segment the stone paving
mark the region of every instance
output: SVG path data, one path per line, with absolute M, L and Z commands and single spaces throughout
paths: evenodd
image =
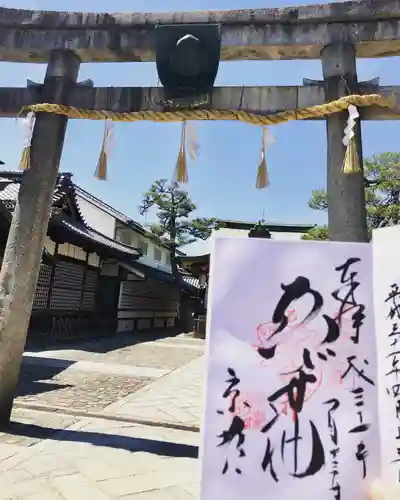
M 19 405 L 33 405 L 37 408 L 47 406 L 54 408 L 94 412 L 98 412 L 123 399 L 158 379 L 168 375 L 192 360 L 199 359 L 203 353 L 204 341 L 182 337 L 159 339 L 140 343 L 133 340 L 132 336 L 122 335 L 112 339 L 103 339 L 65 348 L 25 353 L 21 371 L 18 397 L 15 402 Z M 138 416 L 136 411 L 131 414 L 142 420 L 147 418 L 147 410 L 143 408 L 143 415 Z M 168 420 L 164 414 L 163 420 Z
M 159 380 L 153 382 L 106 408 L 105 412 L 119 416 L 130 415 L 136 415 L 151 421 L 175 424 L 179 424 L 183 426 L 199 428 L 202 416 L 203 400 L 204 358 L 200 357 L 192 361 L 180 369 L 173 372 Z
M 142 335 L 136 339 L 136 334 L 120 334 L 113 338 L 96 340 L 55 349 L 47 349 L 36 353 L 30 351 L 25 354 L 31 358 L 37 356 L 43 358 L 110 363 L 115 363 L 140 367 L 160 369 L 168 371 L 177 369 L 203 353 L 204 340 L 188 338 L 183 336 L 152 339 Z
M 64 428 L 54 423 L 43 424 L 41 412 L 36 412 L 37 425 L 31 425 L 18 422 L 18 416 L 13 417 L 16 422 L 10 432 L 19 437 L 37 433 L 43 440 L 28 447 L 22 447 L 15 453 L 0 446 L 2 453 L 0 460 L 0 500 L 48 500 L 52 499 L 77 500 L 94 500 L 127 499 L 134 498 L 138 500 L 193 500 L 197 498 L 198 482 L 198 433 L 178 431 L 170 429 L 123 424 L 101 420 L 83 419 Z
M 186 338 L 158 339 L 146 348 L 152 360 L 147 367 L 144 358 L 139 364 L 138 351 L 143 344 L 133 344 L 123 337 L 109 349 L 110 345 L 91 344 L 91 349 L 80 346 L 26 354 L 20 384 L 19 406 L 14 408 L 11 425 L 6 432 L 0 432 L 0 500 L 87 500 L 135 499 L 140 500 L 193 500 L 198 498 L 198 446 L 200 437 L 199 428 L 202 410 L 203 352 L 204 342 Z M 28 403 L 42 401 L 43 412 L 21 407 L 29 398 Z M 93 414 L 74 415 L 71 409 L 89 409 Z M 146 422 L 152 425 L 140 425 L 134 421 Z M 60 410 L 53 411 L 52 403 Z M 161 362 L 157 365 L 155 360 L 157 356 Z M 161 359 L 168 354 L 169 360 Z
M 137 390 L 145 385 L 151 379 L 129 377 L 79 371 L 67 369 L 63 371 L 44 365 L 29 365 L 23 367 L 20 375 L 19 392 L 16 402 L 33 402 L 38 404 L 62 407 L 96 411 L 100 410 Z
M 78 418 L 67 415 L 62 415 L 44 412 L 42 413 L 34 411 L 16 408 L 13 408 L 12 421 L 27 426 L 37 424 L 39 420 L 42 426 L 51 428 L 62 429 L 74 424 L 80 420 Z M 21 448 L 27 448 L 41 441 L 41 435 L 37 433 L 30 433 L 25 435 L 11 434 L 8 432 L 0 432 L 0 463 L 6 458 L 10 457 L 15 453 L 21 451 Z

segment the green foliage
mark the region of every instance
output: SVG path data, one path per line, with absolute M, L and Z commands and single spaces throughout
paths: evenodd
M 327 195 L 326 191 L 322 189 L 317 189 L 319 190 L 313 190 L 311 199 L 309 201 L 308 205 L 311 209 L 316 210 L 326 211 L 327 209 Z
M 328 238 L 328 228 L 325 224 L 324 226 L 317 226 L 309 230 L 308 232 L 301 236 L 302 241 L 303 240 L 327 240 Z
M 387 152 L 372 156 L 364 161 L 365 187 L 365 192 L 367 216 L 367 222 L 369 230 L 390 224 L 400 224 L 400 153 L 395 153 Z M 327 200 L 327 194 L 324 189 L 313 190 L 309 203 L 309 207 L 315 210 L 327 211 Z M 327 232 L 325 227 L 314 228 L 308 233 L 301 238 L 303 239 L 327 239 Z
M 149 225 L 149 230 L 154 240 L 158 243 L 168 246 L 173 252 L 181 246 L 186 245 L 200 239 L 205 240 L 210 236 L 213 229 L 218 229 L 219 225 L 217 219 L 213 218 L 199 218 L 189 219 L 190 214 L 197 208 L 190 198 L 187 192 L 181 189 L 178 183 L 174 182 L 169 182 L 165 179 L 161 179 L 154 182 L 144 196 L 142 203 L 139 208 L 141 215 L 146 213 L 152 208 L 156 208 L 156 215 L 158 222 Z
M 366 160 L 364 166 L 366 177 L 366 195 L 367 221 L 370 228 L 376 228 L 390 223 L 399 224 L 400 220 L 400 153 L 383 153 Z

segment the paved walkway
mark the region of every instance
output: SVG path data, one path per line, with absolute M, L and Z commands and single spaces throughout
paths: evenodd
M 22 446 L 15 452 L 17 445 L 2 443 L 0 447 L 0 500 L 109 500 L 113 499 L 160 500 L 195 500 L 198 496 L 198 464 L 197 459 L 199 434 L 168 429 L 124 424 L 101 420 L 82 419 L 64 429 L 43 424 L 41 411 L 35 414 L 40 426 L 18 422 L 18 416 L 14 417 L 15 422 L 9 435 L 20 439 L 24 436 L 39 435 L 42 440 L 29 446 Z
M 172 375 L 183 366 L 202 356 L 205 342 L 181 336 L 169 338 L 161 338 L 154 341 L 145 339 L 140 342 L 131 335 L 122 335 L 111 339 L 103 339 L 78 345 L 38 352 L 26 352 L 23 361 L 17 405 L 30 408 L 68 411 L 72 414 L 93 413 L 103 412 L 148 385 L 152 386 L 159 378 L 162 386 L 161 392 L 165 389 L 164 377 Z M 137 420 L 158 419 L 155 410 L 149 418 L 147 406 L 143 405 L 143 412 L 142 416 L 133 408 L 132 417 Z M 168 413 L 162 415 L 162 420 L 177 422 L 173 417 L 167 418 Z M 193 417 L 187 415 L 184 421 L 192 423 Z M 188 388 L 192 382 L 188 380 Z M 178 404 L 177 408 L 185 406 Z M 175 411 L 173 406 L 169 411 Z
M 25 353 L 23 360 L 24 364 L 33 366 L 44 365 L 51 367 L 63 369 L 69 369 L 72 371 L 81 372 L 100 373 L 108 375 L 136 377 L 155 378 L 161 377 L 169 373 L 169 370 L 156 368 L 112 363 L 108 363 L 92 361 L 71 361 L 67 359 L 53 358 L 49 355 L 44 356 L 40 356 L 36 353 Z
M 136 416 L 150 421 L 168 424 L 199 428 L 202 416 L 203 398 L 204 364 L 203 356 L 192 361 L 183 367 L 165 376 L 138 390 L 134 393 L 105 408 L 105 412 L 118 416 Z
M 51 349 L 40 350 L 36 352 L 29 351 L 24 354 L 30 358 L 36 357 L 50 359 L 67 360 L 72 362 L 85 361 L 111 364 L 115 363 L 130 366 L 160 369 L 170 371 L 177 369 L 201 354 L 204 348 L 204 340 L 189 338 L 183 335 L 168 337 L 162 337 L 150 334 L 128 333 L 122 333 L 110 338 L 96 339 L 76 344 L 68 344 Z
M 113 499 L 160 500 L 194 500 L 198 498 L 198 465 L 197 458 L 200 435 L 198 431 L 202 412 L 203 360 L 203 343 L 190 339 L 159 339 L 159 341 L 136 345 L 118 345 L 117 338 L 112 346 L 97 344 L 87 348 L 61 349 L 36 353 L 26 353 L 23 372 L 26 379 L 19 388 L 27 393 L 17 398 L 10 428 L 0 435 L 0 500 L 109 500 Z M 140 357 L 147 352 L 149 361 Z

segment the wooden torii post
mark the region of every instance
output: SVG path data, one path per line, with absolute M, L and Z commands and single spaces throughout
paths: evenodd
M 357 82 L 356 57 L 380 57 L 400 54 L 400 3 L 396 0 L 369 0 L 276 9 L 262 9 L 210 12 L 98 14 L 33 11 L 0 8 L 0 60 L 19 62 L 45 62 L 49 64 L 43 85 L 19 89 L 0 88 L 0 116 L 16 116 L 23 106 L 39 103 L 61 104 L 80 108 L 129 112 L 143 110 L 166 111 L 162 103 L 162 89 L 114 88 L 95 88 L 76 84 L 80 62 L 106 62 L 155 61 L 153 30 L 161 24 L 219 23 L 221 28 L 221 60 L 321 59 L 324 79 L 323 85 L 296 87 L 216 88 L 212 95 L 212 108 L 223 110 L 243 110 L 260 114 L 269 114 L 321 104 L 349 94 L 391 92 L 398 95 L 400 89 L 361 85 Z M 51 199 L 58 171 L 67 122 L 66 116 L 48 113 L 37 113 L 32 142 L 30 167 L 24 176 L 12 221 L 0 277 L 0 423 L 7 423 L 10 418 L 35 290 L 50 210 Z M 343 112 L 326 118 L 328 145 L 327 174 L 329 233 L 331 239 L 341 241 L 367 241 L 362 164 L 359 172 L 346 177 L 341 171 L 344 155 L 342 140 L 347 114 Z M 391 109 L 373 107 L 362 110 L 361 119 L 399 119 L 400 109 L 396 106 Z M 357 138 L 360 164 L 362 160 L 361 140 L 358 125 Z

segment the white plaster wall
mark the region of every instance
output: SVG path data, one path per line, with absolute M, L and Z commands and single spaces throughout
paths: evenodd
M 161 252 L 161 261 L 155 261 L 155 253 L 156 245 L 151 240 L 129 228 L 129 226 L 124 226 L 123 223 L 117 221 L 115 217 L 105 212 L 100 208 L 89 201 L 78 195 L 77 200 L 83 216 L 88 225 L 94 229 L 111 238 L 134 247 L 139 248 L 141 240 L 146 242 L 148 246 L 147 254 L 139 259 L 140 263 L 169 272 L 171 271 L 171 267 L 167 260 L 168 250 L 159 246 L 158 248 Z M 122 241 L 121 236 L 120 229 L 124 229 L 125 235 L 129 234 L 129 243 L 126 241 Z
M 164 248 L 156 246 L 153 241 L 138 233 L 130 229 L 130 245 L 137 248 L 140 248 L 140 242 L 144 241 L 148 244 L 147 254 L 140 258 L 139 262 L 151 267 L 163 270 L 169 272 L 171 271 L 171 267 L 167 260 L 168 250 Z M 155 260 L 155 251 L 157 247 L 161 253 L 161 261 Z M 120 232 L 117 228 L 116 240 L 122 241 L 120 237 Z
M 166 263 L 166 255 L 169 251 L 167 249 L 157 246 L 154 242 L 142 235 L 135 235 L 134 239 L 133 239 L 131 244 L 135 246 L 139 246 L 139 240 L 146 241 L 148 246 L 147 255 L 145 255 L 139 259 L 139 262 L 152 267 L 166 271 L 171 271 L 171 266 Z M 157 247 L 161 253 L 161 261 L 155 260 L 155 251 Z
M 110 238 L 114 239 L 115 233 L 116 219 L 112 216 L 102 210 L 85 199 L 77 195 L 77 200 L 83 217 L 89 226 L 95 230 L 100 232 Z
M 171 271 L 171 266 L 167 265 L 165 261 L 161 262 L 155 261 L 154 258 L 154 254 L 155 253 L 151 252 L 152 248 L 151 249 L 149 244 L 149 255 L 145 256 L 139 258 L 138 262 L 142 263 L 148 266 L 163 270 L 169 272 Z

